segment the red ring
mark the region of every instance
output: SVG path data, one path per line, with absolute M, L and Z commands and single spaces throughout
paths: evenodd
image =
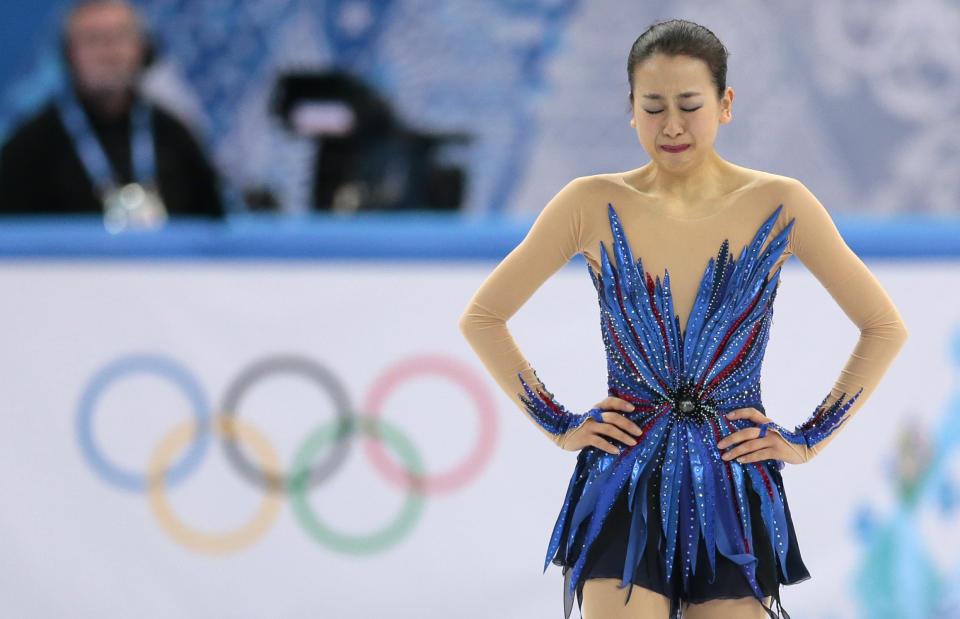
M 431 475 L 414 476 L 392 460 L 378 440 L 371 436 L 364 441 L 366 451 L 372 462 L 387 479 L 407 490 L 436 494 L 451 491 L 467 483 L 480 472 L 492 454 L 497 435 L 497 420 L 495 404 L 484 383 L 479 380 L 471 368 L 449 357 L 429 354 L 411 358 L 397 363 L 378 378 L 371 387 L 362 409 L 365 415 L 375 422 L 382 413 L 381 407 L 389 391 L 402 382 L 420 374 L 438 374 L 449 378 L 466 389 L 475 401 L 480 422 L 480 432 L 474 449 L 461 463 L 447 471 Z

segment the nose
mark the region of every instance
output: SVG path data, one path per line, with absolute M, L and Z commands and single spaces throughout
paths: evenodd
M 682 134 L 684 130 L 681 120 L 680 112 L 671 111 L 667 111 L 663 132 L 665 136 L 672 139 Z

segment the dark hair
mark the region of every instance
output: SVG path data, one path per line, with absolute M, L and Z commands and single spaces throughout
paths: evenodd
M 728 51 L 714 33 L 702 25 L 687 20 L 674 19 L 655 23 L 636 39 L 630 51 L 627 64 L 628 80 L 630 87 L 630 102 L 633 103 L 634 71 L 644 60 L 657 53 L 661 53 L 672 56 L 685 55 L 703 60 L 707 65 L 718 93 L 718 99 L 722 97 L 726 87 L 726 78 Z

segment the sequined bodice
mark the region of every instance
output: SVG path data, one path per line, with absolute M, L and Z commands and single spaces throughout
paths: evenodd
M 783 205 L 778 206 L 735 260 L 724 240 L 715 259 L 709 259 L 684 331 L 674 310 L 668 270 L 662 280 L 644 271 L 641 258 L 635 260 L 615 209 L 608 205 L 613 242 L 610 253 L 602 246 L 600 272 L 587 265 L 599 298 L 602 334 L 607 356 L 609 393 L 651 411 L 667 412 L 677 419 L 699 424 L 724 411 L 750 406 L 763 411 L 760 395 L 760 368 L 768 339 L 780 268 L 771 277 L 769 272 L 784 250 L 793 220 L 763 248 Z

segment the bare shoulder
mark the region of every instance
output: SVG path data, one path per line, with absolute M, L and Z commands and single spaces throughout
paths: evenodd
M 806 200 L 815 199 L 812 193 L 800 180 L 793 177 L 762 171 L 755 171 L 758 185 L 759 186 L 782 195 L 785 199 L 798 200 Z
M 748 184 L 750 188 L 751 198 L 759 198 L 764 203 L 770 203 L 783 204 L 788 211 L 806 210 L 811 208 L 824 209 L 813 193 L 799 180 L 793 177 L 773 173 L 765 171 L 743 168 L 749 176 L 750 180 Z
M 583 216 L 583 209 L 595 201 L 590 199 L 600 189 L 596 182 L 589 176 L 575 177 L 562 186 L 550 200 L 541 208 L 540 218 L 572 220 Z
M 577 191 L 592 192 L 603 191 L 622 186 L 618 181 L 619 173 L 598 173 L 596 174 L 580 176 L 573 179 L 568 186 Z
M 605 207 L 607 202 L 611 197 L 611 193 L 619 188 L 622 190 L 622 185 L 617 182 L 615 174 L 595 174 L 576 177 L 571 180 L 561 189 L 553 200 L 565 203 L 568 208 L 575 208 L 579 210 L 594 208 L 598 205 Z

